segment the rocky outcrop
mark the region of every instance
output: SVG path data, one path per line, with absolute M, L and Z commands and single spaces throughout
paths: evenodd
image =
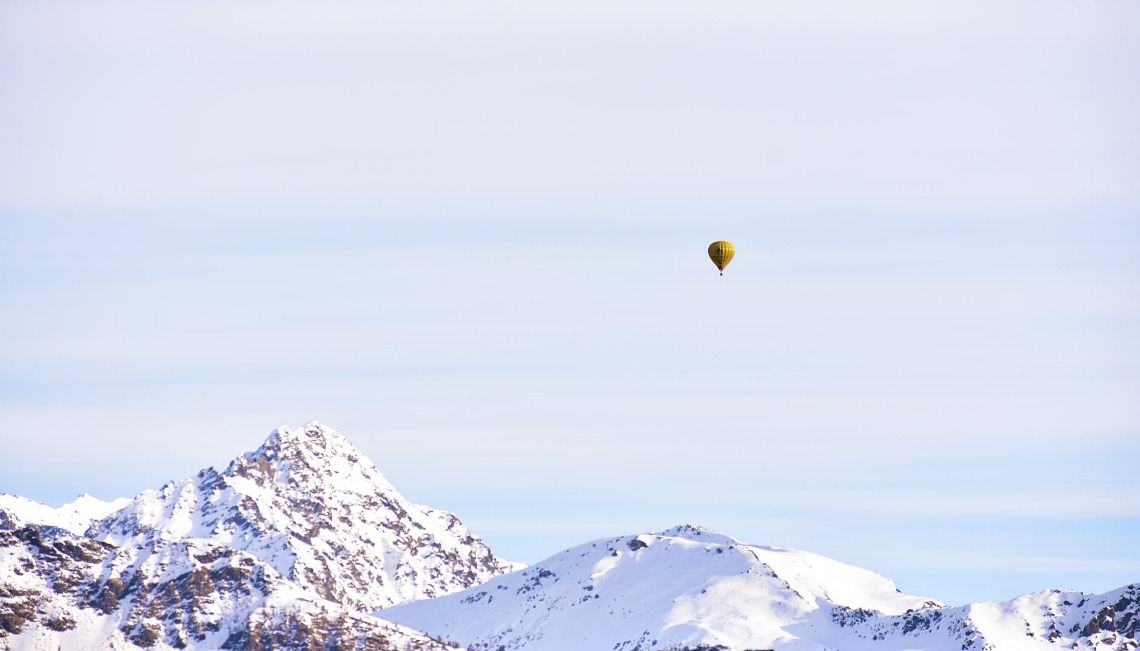
M 323 598 L 358 610 L 374 610 L 410 599 L 430 598 L 464 589 L 511 569 L 511 565 L 495 557 L 485 543 L 468 531 L 454 514 L 410 503 L 384 478 L 375 465 L 338 433 L 316 422 L 297 430 L 279 427 L 257 451 L 238 457 L 221 473 L 209 468 L 193 477 L 138 496 L 130 505 L 91 527 L 91 537 L 114 544 L 153 545 L 160 541 L 205 540 L 250 553 L 276 568 L 283 576 Z
M 901 594 L 890 579 L 807 552 L 746 544 L 721 533 L 687 525 L 660 532 L 598 541 L 571 548 L 525 570 L 497 577 L 478 587 L 441 598 L 398 605 L 380 612 L 381 617 L 484 651 L 561 651 L 568 648 L 658 651 L 689 649 L 812 651 L 839 649 L 846 651 L 1048 651 L 1052 650 L 1127 651 L 1140 648 L 1136 636 L 1136 585 L 1093 597 L 1072 591 L 1053 590 L 1026 595 L 1010 601 L 950 607 L 933 600 Z
M 1122 589 L 1118 598 L 1114 601 L 1102 607 L 1080 627 L 1080 634 L 1084 637 L 1090 637 L 1102 633 L 1133 639 L 1140 638 L 1140 585 L 1130 585 Z
M 430 650 L 447 648 L 425 635 L 370 616 L 369 612 L 402 600 L 452 593 L 510 569 L 452 514 L 409 503 L 387 482 L 372 463 L 340 435 L 316 422 L 298 430 L 279 428 L 254 452 L 238 457 L 222 472 L 208 468 L 187 479 L 144 493 L 87 526 L 76 513 L 62 514 L 26 499 L 8 495 L 0 505 L 0 649 L 9 649 L 18 638 L 22 649 L 291 649 Z
M 374 651 L 439 650 L 447 647 L 423 635 L 303 592 L 268 564 L 245 552 L 203 542 L 161 542 L 150 548 L 116 546 L 29 524 L 13 531 L 0 531 L 0 650 L 19 635 L 29 648 L 90 648 L 227 649 L 236 651 L 259 649 L 357 649 Z
M 742 651 L 747 649 L 877 651 L 1049 651 L 1060 648 L 1111 651 L 1140 650 L 1140 584 L 1099 595 L 1051 589 L 1005 602 L 949 607 L 932 600 L 902 594 L 888 578 L 807 552 L 747 544 L 721 533 L 692 525 L 593 542 L 564 551 L 535 566 L 513 572 L 452 514 L 407 502 L 360 452 L 330 429 L 313 422 L 300 430 L 278 429 L 256 451 L 238 457 L 221 472 L 211 468 L 128 501 L 105 503 L 87 496 L 58 511 L 18 496 L 0 494 L 0 651 L 127 650 L 441 651 L 465 644 L 482 651 L 564 651 L 568 649 L 615 649 L 621 651 Z

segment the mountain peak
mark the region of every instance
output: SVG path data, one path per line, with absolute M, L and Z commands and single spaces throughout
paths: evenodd
M 889 580 L 872 572 L 806 552 L 751 545 L 711 529 L 682 524 L 661 532 L 636 534 L 594 541 L 562 552 L 527 569 L 499 576 L 477 587 L 438 599 L 403 604 L 381 611 L 384 618 L 470 647 L 535 651 L 560 651 L 573 639 L 575 648 L 594 649 L 697 649 L 850 648 L 842 644 L 792 646 L 783 644 L 802 631 L 829 631 L 836 627 L 832 613 L 853 613 L 862 618 L 887 618 L 927 612 L 942 605 L 932 600 L 901 594 Z
M 137 496 L 131 505 L 97 524 L 95 538 L 111 543 L 205 539 L 252 553 L 298 584 L 315 590 L 321 597 L 358 608 L 376 609 L 409 599 L 435 596 L 463 589 L 511 568 L 493 556 L 484 543 L 468 531 L 455 515 L 408 502 L 367 457 L 336 431 L 315 421 L 297 429 L 277 427 L 257 450 L 236 457 L 222 473 L 208 467 L 195 476 Z
M 354 462 L 360 459 L 361 453 L 351 442 L 332 428 L 313 420 L 300 428 L 292 429 L 283 425 L 274 429 L 259 449 L 253 453 L 254 457 L 264 456 L 270 459 L 293 456 L 304 454 L 317 457 L 326 457 L 333 456 L 349 458 Z
M 347 491 L 358 495 L 375 493 L 396 494 L 396 489 L 370 460 L 346 438 L 333 429 L 314 420 L 300 428 L 293 429 L 283 426 L 274 429 L 260 447 L 233 460 L 222 474 L 227 477 L 248 479 L 263 488 L 279 491 L 288 486 L 293 490 L 316 491 L 323 498 L 339 502 L 335 495 Z
M 566 649 L 755 649 L 808 650 L 939 649 L 1035 651 L 1077 648 L 1099 651 L 1136 650 L 1140 632 L 1140 584 L 1097 596 L 1052 589 L 1008 601 L 948 607 L 926 598 L 904 595 L 884 576 L 808 552 L 748 544 L 716 530 L 690 524 L 595 541 L 567 549 L 534 566 L 513 572 L 452 514 L 408 502 L 385 481 L 371 461 L 335 431 L 315 421 L 297 429 L 277 428 L 258 449 L 236 458 L 223 473 L 211 467 L 126 501 L 105 502 L 86 494 L 57 510 L 30 499 L 0 493 L 0 649 L 90 648 L 219 649 L 401 648 L 446 651 L 457 646 L 514 651 L 562 651 Z
M 719 531 L 698 525 L 685 523 L 678 525 L 653 535 L 669 538 L 679 538 L 705 544 L 742 544 L 739 540 Z
M 324 425 L 317 420 L 313 420 L 299 428 L 292 428 L 282 425 L 273 430 L 266 441 L 266 445 L 312 447 L 327 448 L 331 445 L 344 445 L 351 446 L 347 439 L 330 427 Z

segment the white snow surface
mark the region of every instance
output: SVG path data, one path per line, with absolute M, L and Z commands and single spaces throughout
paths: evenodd
M 901 594 L 888 578 L 803 551 L 748 545 L 719 532 L 685 524 L 662 532 L 597 541 L 564 551 L 528 569 L 495 578 L 484 585 L 444 598 L 403 604 L 383 610 L 379 616 L 475 648 L 556 651 L 564 649 L 661 649 L 675 646 L 722 645 L 733 649 L 816 648 L 815 644 L 795 645 L 801 637 L 811 640 L 832 627 L 831 608 L 836 605 L 873 610 L 885 616 L 942 606 L 933 600 Z
M 308 648 L 307 632 L 335 625 L 338 632 L 325 640 L 386 640 L 384 648 L 444 649 L 436 638 L 487 651 L 748 651 L 1040 651 L 1065 649 L 1132 651 L 1140 648 L 1140 583 L 1098 596 L 1060 589 L 1030 594 L 1008 601 L 949 607 L 929 599 L 902 594 L 886 577 L 808 552 L 747 544 L 722 533 L 686 524 L 664 531 L 599 540 L 568 549 L 528 569 L 497 559 L 454 515 L 408 502 L 355 447 L 334 431 L 314 421 L 299 429 L 277 428 L 259 449 L 236 458 L 222 473 L 212 468 L 128 500 L 102 501 L 87 495 L 57 509 L 26 498 L 0 493 L 0 622 L 0 651 L 55 651 L 59 649 L 254 649 L 265 644 L 249 632 L 258 629 L 302 635 L 289 649 Z
M 369 647 L 443 649 L 422 634 L 367 614 L 391 603 L 455 592 L 517 567 L 499 560 L 450 513 L 407 502 L 360 451 L 331 429 L 313 421 L 300 429 L 277 428 L 257 450 L 237 457 L 221 472 L 211 468 L 129 499 L 103 502 L 86 494 L 58 510 L 21 496 L 0 495 L 0 651 L 54 651 L 60 649 L 185 649 L 262 648 L 252 629 L 264 627 L 275 635 L 299 635 L 289 648 L 308 648 L 304 632 L 340 627 L 328 640 L 372 640 Z
M 888 578 L 808 552 L 745 544 L 724 534 L 686 524 L 663 532 L 600 540 L 566 550 L 525 570 L 503 575 L 475 588 L 441 598 L 396 605 L 377 615 L 470 648 L 492 651 L 558 651 L 578 649 L 662 651 L 684 649 L 807 651 L 1038 651 L 1078 648 L 1103 651 L 1137 649 L 1136 639 L 1108 631 L 1087 633 L 1088 621 L 1110 621 L 1109 627 L 1135 627 L 1140 586 L 1132 585 L 1099 597 L 1058 590 L 1023 596 L 1011 601 L 951 608 L 930 599 L 902 594 Z
M 500 560 L 451 513 L 408 502 L 364 455 L 336 431 L 315 421 L 297 430 L 279 426 L 258 450 L 238 457 L 221 473 L 210 467 L 192 477 L 141 493 L 125 507 L 96 524 L 91 533 L 96 539 L 116 545 L 145 545 L 160 541 L 206 540 L 252 553 L 292 580 L 325 598 L 363 610 L 373 610 L 405 600 L 438 596 L 469 587 L 515 567 Z
M 87 494 L 82 495 L 72 502 L 57 508 L 52 507 L 32 499 L 0 492 L 0 528 L 7 522 L 9 527 L 16 524 L 31 524 L 57 527 L 81 535 L 96 521 L 125 506 L 131 501 L 126 498 L 119 498 L 110 502 L 106 502 Z
M 296 586 L 256 557 L 204 541 L 179 542 L 159 541 L 152 547 L 104 547 L 106 558 L 74 563 L 56 555 L 61 571 L 46 576 L 26 570 L 51 546 L 70 545 L 69 558 L 78 562 L 84 554 L 75 554 L 77 538 L 54 534 L 28 549 L 0 543 L 0 595 L 13 594 L 20 600 L 33 596 L 38 618 L 22 624 L 18 635 L 6 635 L 0 630 L 0 651 L 116 650 L 125 651 L 144 647 L 157 651 L 180 649 L 208 651 L 231 647 L 233 634 L 267 622 L 287 620 L 313 628 L 316 622 L 339 619 L 355 630 L 369 636 L 384 635 L 398 648 L 441 649 L 419 632 L 351 610 Z M 103 613 L 95 603 L 105 603 L 96 590 L 93 602 L 79 604 L 67 591 L 55 589 L 62 578 L 94 587 L 117 581 L 131 581 L 133 577 L 145 577 L 141 581 L 159 587 L 147 594 L 134 593 L 119 606 Z M 144 643 L 130 637 L 147 626 L 159 630 L 181 628 L 173 634 L 178 643 L 165 636 Z M 211 587 L 198 593 L 191 589 L 194 584 Z M 99 550 L 97 542 L 83 541 Z M 277 630 L 290 630 L 285 622 Z

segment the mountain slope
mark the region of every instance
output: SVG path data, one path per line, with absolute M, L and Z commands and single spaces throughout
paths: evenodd
M 255 451 L 238 457 L 220 472 L 212 468 L 128 500 L 105 503 L 86 496 L 57 510 L 18 496 L 0 495 L 0 650 L 113 649 L 139 648 L 216 650 L 292 649 L 437 650 L 444 647 L 424 635 L 371 616 L 366 612 L 401 601 L 449 593 L 477 584 L 514 566 L 498 559 L 451 514 L 408 502 L 353 445 L 334 431 L 315 422 L 297 430 L 280 427 Z
M 837 610 L 832 616 L 844 631 L 831 631 L 830 644 L 853 650 L 872 649 L 887 651 L 914 649 L 980 651 L 1041 651 L 1063 649 L 1125 650 L 1140 648 L 1140 584 L 1132 584 L 1101 595 L 1089 595 L 1069 590 L 1051 590 L 1021 596 L 1009 601 L 976 603 L 954 608 L 943 608 L 891 617 L 877 617 L 864 612 Z
M 31 499 L 0 492 L 0 528 L 14 528 L 26 524 L 43 525 L 63 529 L 77 535 L 81 535 L 98 520 L 129 504 L 130 500 L 126 498 L 120 498 L 111 502 L 105 502 L 86 494 L 80 496 L 74 501 L 56 509 Z
M 830 609 L 835 604 L 893 614 L 938 607 L 937 601 L 900 594 L 886 577 L 804 552 L 746 545 L 721 533 L 690 526 L 682 526 L 659 533 L 597 541 L 567 550 L 528 569 L 495 578 L 483 586 L 441 599 L 402 605 L 381 611 L 380 616 L 467 645 L 490 649 L 554 650 L 567 648 L 628 650 L 676 646 L 721 645 L 734 649 L 771 647 L 831 628 Z
M 0 494 L 0 651 L 170 649 L 246 651 L 442 651 L 454 642 L 489 651 L 738 651 L 768 649 L 783 651 L 1038 651 L 1066 649 L 1128 651 L 1140 648 L 1140 584 L 1098 596 L 1058 590 L 1028 594 L 1010 601 L 949 608 L 932 600 L 902 594 L 883 576 L 806 552 L 750 545 L 715 531 L 685 525 L 661 532 L 601 540 L 569 549 L 533 567 L 504 574 L 512 566 L 498 559 L 451 514 L 408 503 L 346 439 L 316 422 L 298 430 L 278 429 L 256 451 L 237 457 L 224 471 L 210 469 L 129 500 L 107 503 L 85 496 L 59 510 L 13 495 Z
M 116 545 L 148 546 L 161 541 L 206 540 L 249 553 L 272 566 L 284 576 L 324 598 L 355 609 L 372 610 L 407 600 L 438 596 L 473 586 L 513 567 L 499 559 L 452 514 L 408 502 L 354 446 L 333 430 L 315 422 L 297 430 L 278 427 L 258 450 L 237 458 L 222 472 L 209 468 L 190 478 L 139 495 L 130 504 L 92 527 L 91 537 Z
M 152 649 L 308 650 L 313 648 L 370 651 L 442 651 L 445 647 L 424 635 L 351 610 L 300 589 L 263 561 L 245 552 L 204 541 L 177 542 L 159 541 L 151 547 L 117 546 L 70 534 L 58 528 L 29 525 L 12 530 L 0 530 L 0 649 L 7 651 L 105 650 Z
M 527 569 L 500 576 L 480 586 L 450 596 L 398 605 L 377 613 L 382 617 L 472 648 L 496 651 L 556 651 L 564 649 L 610 649 L 614 651 L 644 651 L 668 649 L 818 651 L 841 649 L 845 651 L 1038 651 L 1077 647 L 1102 650 L 1136 648 L 1138 585 L 1095 597 L 1059 591 L 1030 595 L 1009 602 L 949 608 L 932 600 L 902 594 L 883 576 L 805 552 L 744 544 L 723 534 L 688 525 L 662 532 L 602 540 L 569 549 Z

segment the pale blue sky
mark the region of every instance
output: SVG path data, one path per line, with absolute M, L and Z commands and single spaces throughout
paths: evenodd
M 1140 161 L 1137 135 L 1140 11 L 1134 4 L 862 2 L 861 6 L 650 2 L 521 4 L 265 3 L 247 1 L 185 5 L 138 2 L 0 2 L 0 491 L 60 504 L 85 491 L 109 500 L 180 478 L 256 447 L 273 427 L 319 419 L 351 438 L 410 499 L 455 511 L 502 556 L 532 562 L 588 539 L 696 522 L 758 544 L 799 547 L 884 573 L 906 591 L 960 604 L 1059 586 L 1100 592 L 1140 579 L 1140 505 L 1134 485 L 1140 457 Z M 739 254 L 721 279 L 704 254 L 712 239 L 734 240 Z

